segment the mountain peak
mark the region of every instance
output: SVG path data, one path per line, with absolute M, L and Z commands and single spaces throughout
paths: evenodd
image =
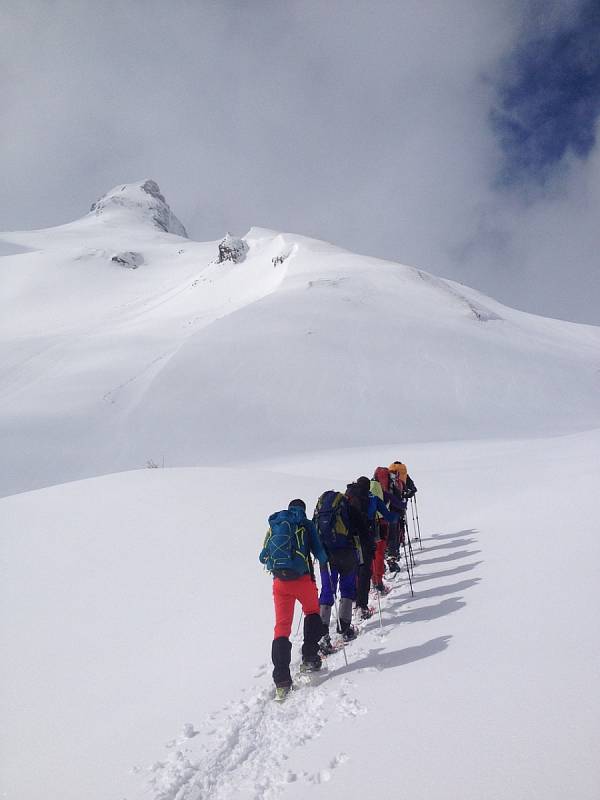
M 141 182 L 118 185 L 105 194 L 91 206 L 90 212 L 97 216 L 112 217 L 133 216 L 139 220 L 150 223 L 155 227 L 165 232 L 187 237 L 187 233 L 184 226 L 173 213 L 155 180 L 148 179 Z

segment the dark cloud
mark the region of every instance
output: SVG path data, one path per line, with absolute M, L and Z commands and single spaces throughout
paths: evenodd
M 596 123 L 600 114 L 600 3 L 596 0 L 588 0 L 563 22 L 567 27 L 554 28 L 543 35 L 535 35 L 520 41 L 504 64 L 502 80 L 498 86 L 499 104 L 491 111 L 491 124 L 500 141 L 504 159 L 499 177 L 501 182 L 508 185 L 531 181 L 543 184 L 569 153 L 583 160 L 590 155 L 596 143 Z

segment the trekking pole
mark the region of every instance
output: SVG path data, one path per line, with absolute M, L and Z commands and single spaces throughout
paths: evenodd
M 419 538 L 418 536 L 414 508 L 413 497 L 410 498 L 410 503 L 412 520 L 414 536 L 417 540 Z
M 301 612 L 294 639 L 297 640 L 298 638 L 301 625 L 304 615 L 302 610 Z
M 409 535 L 408 534 L 407 539 L 409 552 L 411 563 L 411 570 L 414 575 L 414 567 L 416 563 L 414 556 L 414 552 L 412 546 L 412 542 Z
M 336 613 L 336 628 L 339 627 L 341 631 L 341 623 L 340 621 L 338 604 L 334 590 L 330 572 L 327 566 L 327 571 L 335 609 Z M 345 663 L 348 667 L 348 662 L 346 652 L 346 644 L 342 636 L 342 647 Z
M 411 505 L 411 509 L 413 524 L 413 530 L 415 537 L 420 543 L 420 548 L 422 551 L 422 544 L 420 535 L 420 531 L 416 525 L 415 514 L 414 501 L 413 503 L 414 498 L 412 496 L 410 499 Z
M 415 562 L 410 535 L 408 522 L 405 516 L 404 521 L 404 529 L 406 542 L 408 543 L 408 553 L 409 551 L 411 569 L 414 571 Z
M 417 526 L 419 541 L 421 541 L 420 525 L 419 521 L 418 508 L 416 496 L 415 494 L 412 499 L 413 499 L 414 503 L 414 510 L 415 508 Z
M 377 592 L 378 606 L 379 619 L 380 623 L 380 629 L 382 633 L 383 631 L 382 615 L 381 608 L 381 601 L 379 592 Z
M 402 546 L 403 546 L 404 553 L 407 569 L 407 574 L 408 576 L 411 593 L 411 594 L 414 598 L 414 594 L 411 576 L 410 566 L 409 566 L 406 548 L 406 544 L 404 542 Z

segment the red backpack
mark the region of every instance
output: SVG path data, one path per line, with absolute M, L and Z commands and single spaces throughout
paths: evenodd
M 374 480 L 378 481 L 382 487 L 384 493 L 390 493 L 390 473 L 388 468 L 382 467 L 377 467 L 374 473 Z

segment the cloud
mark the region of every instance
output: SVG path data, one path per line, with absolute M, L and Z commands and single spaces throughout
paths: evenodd
M 536 253 L 545 245 L 544 219 L 554 219 L 556 198 L 563 197 L 565 217 L 579 212 L 574 177 L 585 182 L 595 149 L 589 152 L 583 170 L 572 169 L 570 159 L 577 160 L 569 138 L 568 152 L 538 198 L 521 185 L 508 192 L 497 185 L 498 166 L 507 156 L 490 121 L 491 108 L 527 120 L 526 102 L 504 108 L 496 87 L 519 85 L 520 60 L 508 57 L 525 40 L 545 40 L 551 32 L 572 29 L 572 12 L 531 15 L 531 4 L 508 0 L 457 0 L 356 2 L 304 0 L 206 3 L 143 1 L 104 3 L 30 0 L 25 4 L 14 2 L 3 7 L 6 32 L 0 67 L 3 124 L 0 129 L 0 164 L 4 191 L 0 197 L 0 229 L 55 225 L 81 216 L 102 193 L 121 182 L 154 178 L 193 238 L 218 239 L 228 230 L 240 235 L 254 224 L 316 236 L 360 252 L 397 260 L 467 282 L 512 304 L 579 319 L 575 292 L 568 311 L 561 311 L 560 292 L 546 304 L 538 304 Z M 542 221 L 532 226 L 542 241 L 529 237 L 522 225 L 534 209 Z M 589 244 L 594 235 L 574 221 L 571 233 Z M 550 257 L 547 273 L 558 274 L 562 266 Z
M 542 34 L 538 31 L 520 41 L 507 58 L 497 86 L 498 103 L 490 115 L 491 124 L 500 141 L 504 159 L 499 174 L 500 182 L 506 185 L 531 182 L 544 183 L 567 156 L 573 155 L 581 159 L 588 158 L 596 143 L 595 128 L 600 111 L 600 6 L 596 0 L 587 0 L 565 23 L 565 27 L 555 28 Z

